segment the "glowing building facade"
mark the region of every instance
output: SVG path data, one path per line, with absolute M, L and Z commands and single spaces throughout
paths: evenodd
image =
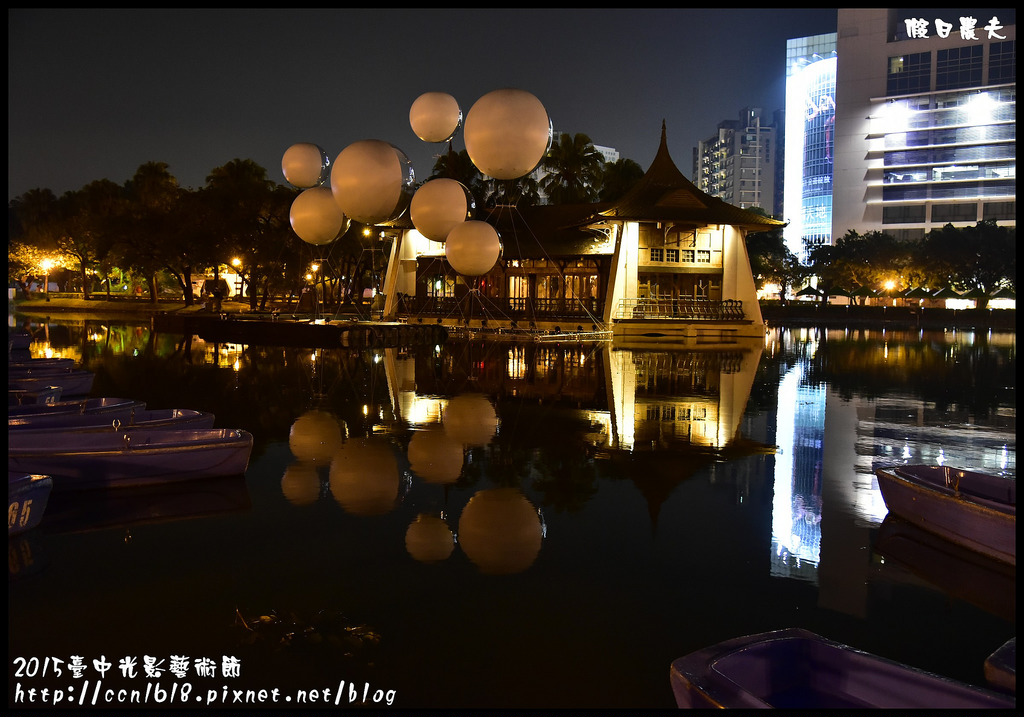
M 833 172 L 832 227 L 835 237 L 850 231 L 883 231 L 899 238 L 914 239 L 944 225 L 967 226 L 989 218 L 1003 225 L 1015 225 L 1015 12 L 1011 9 L 992 10 L 967 7 L 944 9 L 840 9 L 837 16 L 835 118 L 835 163 Z
M 835 153 L 836 91 L 837 54 L 835 32 L 787 41 L 786 70 L 785 181 L 784 218 L 789 223 L 783 233 L 788 248 L 804 262 L 807 257 L 807 250 L 813 246 L 832 243 L 833 195 L 833 178 Z

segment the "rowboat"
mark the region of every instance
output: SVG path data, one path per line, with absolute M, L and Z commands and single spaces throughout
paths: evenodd
M 59 357 L 39 358 L 32 358 L 12 360 L 8 362 L 8 370 L 9 374 L 26 370 L 55 369 L 69 370 L 75 368 L 76 364 L 75 360 L 71 358 Z
M 36 390 L 42 387 L 54 385 L 61 387 L 65 396 L 73 396 L 86 395 L 92 390 L 95 374 L 89 371 L 77 369 L 66 370 L 58 369 L 47 370 L 47 369 L 9 373 L 9 389 Z
M 9 509 L 8 513 L 9 537 L 25 532 L 37 526 L 42 519 L 53 484 L 51 476 L 17 472 L 9 472 Z
M 681 708 L 885 709 L 941 708 L 945 709 L 1014 708 L 1014 697 L 956 681 L 859 650 L 800 628 L 791 628 L 727 640 L 675 660 L 671 663 L 670 678 L 677 705 Z
M 102 413 L 107 415 L 111 418 L 130 415 L 132 411 L 146 408 L 145 402 L 129 399 L 113 397 L 100 397 L 61 401 L 49 405 L 33 404 L 10 406 L 8 410 L 9 419 L 13 417 L 26 418 L 31 417 L 37 425 L 43 425 L 59 416 L 64 416 L 70 414 L 83 414 Z
M 34 339 L 31 333 L 24 331 L 14 331 L 9 333 L 9 351 L 14 350 L 21 350 L 28 349 L 32 343 Z
M 61 400 L 62 394 L 62 388 L 59 386 L 43 386 L 33 389 L 9 389 L 9 406 L 25 405 L 46 404 L 51 405 Z
M 880 491 L 889 511 L 924 529 L 942 536 L 952 542 L 1015 566 L 1015 478 L 941 466 L 903 465 L 876 469 Z
M 987 657 L 984 663 L 984 672 L 986 680 L 993 688 L 1015 694 L 1015 636 L 1003 644 Z
M 56 430 L 44 434 L 24 435 L 19 431 L 9 431 L 9 470 L 49 474 L 54 478 L 54 491 L 125 487 L 165 483 L 245 473 L 253 444 L 253 435 L 241 429 L 140 429 L 128 431 L 94 433 Z
M 123 416 L 111 417 L 106 413 L 59 414 L 48 418 L 45 425 L 39 425 L 34 416 L 9 417 L 9 430 L 16 431 L 23 435 L 41 435 L 45 433 L 52 433 L 55 429 L 60 431 L 91 432 L 134 430 L 145 428 L 184 428 L 206 429 L 213 428 L 215 417 L 212 413 L 188 409 L 137 409 Z

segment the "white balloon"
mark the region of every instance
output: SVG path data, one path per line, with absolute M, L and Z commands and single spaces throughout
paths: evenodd
M 303 191 L 293 201 L 290 211 L 290 222 L 294 232 L 305 242 L 315 245 L 323 245 L 334 241 L 348 228 L 349 220 L 342 212 L 335 201 L 331 190 L 324 187 L 313 187 Z
M 501 256 L 502 247 L 496 230 L 488 223 L 476 220 L 469 220 L 455 226 L 449 233 L 445 243 L 445 255 L 454 270 L 465 276 L 480 276 L 490 271 Z
M 475 206 L 471 193 L 464 185 L 455 180 L 444 178 L 435 178 L 422 185 L 413 195 L 410 205 L 410 218 L 417 230 L 427 238 L 439 242 L 444 241 L 452 229 L 469 218 Z
M 297 143 L 288 148 L 282 157 L 282 171 L 286 180 L 295 187 L 304 189 L 321 185 L 327 180 L 329 173 L 330 160 L 325 151 L 316 144 L 308 143 Z
M 445 142 L 451 139 L 461 126 L 463 115 L 456 99 L 447 93 L 437 92 L 428 92 L 419 96 L 412 105 L 410 111 L 410 125 L 417 137 L 426 142 Z
M 516 89 L 504 89 L 491 92 L 480 98 L 468 112 L 464 129 L 465 146 L 471 160 L 481 172 L 496 179 L 515 179 L 529 174 L 539 163 L 550 146 L 552 134 L 552 125 L 544 107 L 536 97 L 528 92 Z
M 337 156 L 331 171 L 331 187 L 335 200 L 345 215 L 365 224 L 379 224 L 398 218 L 408 206 L 412 193 L 415 176 L 409 159 L 401 150 L 387 142 L 372 139 L 359 141 L 349 145 Z

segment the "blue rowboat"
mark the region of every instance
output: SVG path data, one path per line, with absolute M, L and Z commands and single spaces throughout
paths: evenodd
M 53 484 L 51 476 L 17 472 L 9 472 L 9 509 L 8 513 L 9 537 L 25 532 L 37 526 L 42 519 Z
M 8 362 L 8 370 L 9 374 L 27 370 L 53 369 L 70 370 L 76 368 L 76 361 L 70 358 L 56 357 L 44 358 L 30 358 L 22 360 L 12 360 Z
M 33 389 L 9 389 L 9 406 L 44 404 L 51 405 L 60 401 L 62 394 L 62 388 L 59 386 L 43 386 Z
M 9 430 L 25 435 L 52 433 L 56 430 L 62 431 L 93 432 L 132 430 L 142 428 L 213 428 L 216 416 L 212 413 L 187 409 L 137 409 L 123 416 L 112 417 L 106 413 L 60 414 L 46 417 L 45 425 L 40 425 L 35 416 L 17 416 L 9 418 Z
M 9 471 L 46 473 L 54 478 L 54 491 L 125 487 L 178 482 L 195 479 L 245 474 L 254 438 L 249 432 L 238 429 L 140 429 L 94 433 L 56 430 L 39 434 L 24 435 L 19 431 L 9 431 Z
M 888 510 L 923 529 L 941 536 L 954 543 L 1015 566 L 1015 478 L 941 466 L 901 465 L 875 469 L 879 487 Z
M 1014 697 L 956 681 L 844 645 L 803 629 L 792 628 L 731 639 L 675 660 L 670 668 L 670 680 L 678 706 L 682 708 L 714 708 L 853 709 L 859 708 L 892 709 L 938 708 L 963 710 L 985 708 L 1012 709 L 1015 705 Z

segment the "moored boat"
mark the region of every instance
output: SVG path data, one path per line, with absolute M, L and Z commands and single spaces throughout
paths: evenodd
M 52 385 L 60 386 L 64 396 L 74 396 L 87 395 L 92 390 L 95 374 L 89 371 L 73 369 L 69 370 L 55 369 L 53 370 L 35 370 L 9 373 L 9 389 L 33 390 Z
M 959 545 L 1015 566 L 1015 478 L 943 466 L 901 465 L 875 470 L 880 490 L 889 511 L 920 527 Z
M 58 357 L 42 358 L 15 359 L 8 362 L 8 370 L 9 374 L 26 370 L 55 369 L 69 370 L 75 368 L 76 364 L 75 360 L 71 358 Z
M 50 433 L 54 431 L 96 432 L 139 429 L 144 428 L 198 428 L 206 429 L 213 428 L 216 416 L 209 412 L 186 409 L 137 409 L 125 415 L 112 417 L 105 413 L 59 414 L 46 417 L 41 426 L 36 416 L 16 416 L 8 418 L 9 430 L 18 432 L 23 435 Z
M 51 476 L 9 471 L 9 509 L 8 513 L 9 537 L 25 532 L 37 526 L 42 519 L 53 484 Z
M 31 417 L 40 425 L 45 425 L 48 420 L 62 420 L 56 417 L 69 414 L 83 414 L 102 413 L 107 415 L 111 418 L 130 415 L 133 411 L 146 408 L 145 402 L 130 399 L 114 397 L 97 397 L 71 400 L 63 400 L 49 405 L 39 404 L 27 404 L 15 406 L 10 406 L 8 411 L 9 419 L 13 417 Z
M 1014 708 L 1014 697 L 956 681 L 860 650 L 799 628 L 792 628 L 727 640 L 672 661 L 670 679 L 678 707 L 685 708 L 879 709 L 941 708 L 945 709 Z
M 249 432 L 238 429 L 199 429 L 189 430 L 141 428 L 129 431 L 90 433 L 56 431 L 39 435 L 23 435 L 18 431 L 9 431 L 9 471 L 45 473 L 54 477 L 54 491 L 123 487 L 176 482 L 201 478 L 245 474 L 254 438 Z
M 986 680 L 991 686 L 997 689 L 1015 694 L 1015 636 L 1003 644 L 987 657 L 984 663 L 984 672 Z
M 42 386 L 34 389 L 9 389 L 9 406 L 44 404 L 51 405 L 59 401 L 62 396 L 62 388 L 59 386 Z

